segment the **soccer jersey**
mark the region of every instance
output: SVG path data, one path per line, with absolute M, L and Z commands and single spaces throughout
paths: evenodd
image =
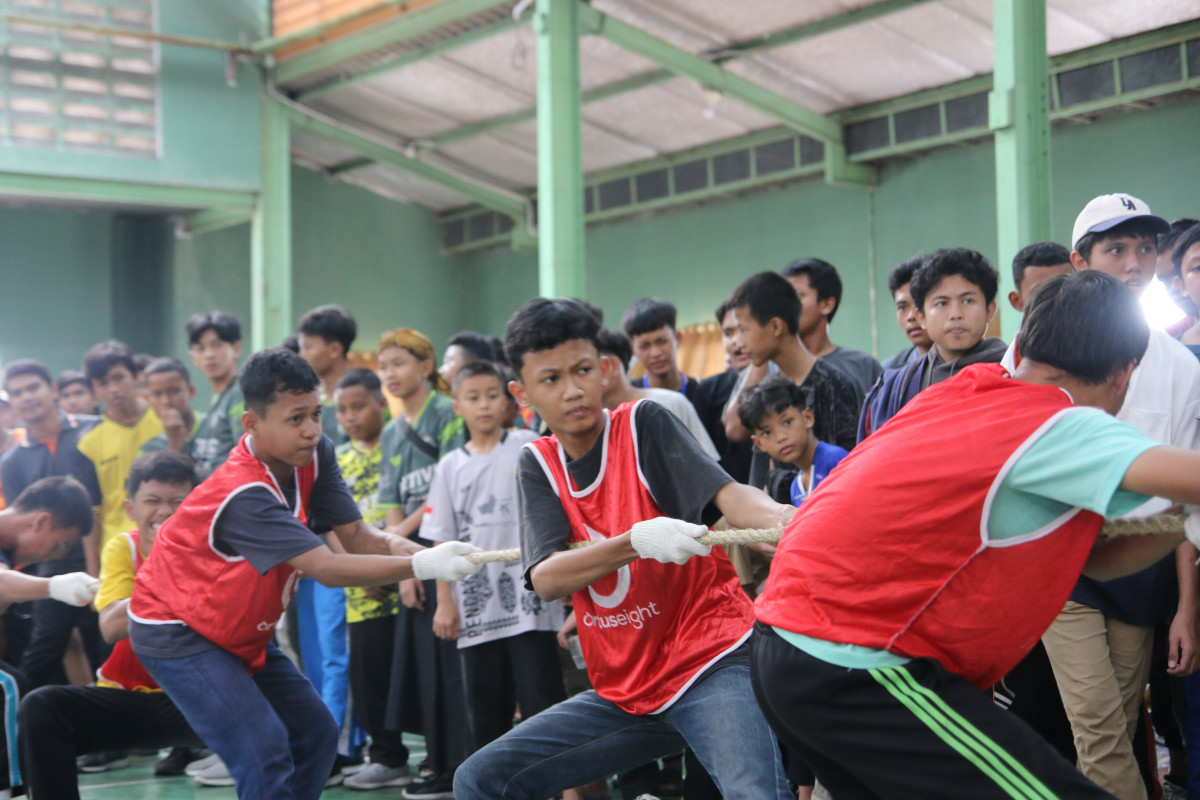
M 465 443 L 466 435 L 462 420 L 453 411 L 453 400 L 436 392 L 431 392 L 411 425 L 402 415 L 389 423 L 382 432 L 380 443 L 382 458 L 379 487 L 379 506 L 385 509 L 400 508 L 406 516 L 421 509 L 428 494 L 436 463 L 444 455 Z
M 790 493 L 790 500 L 792 505 L 799 507 L 810 493 L 815 490 L 841 460 L 847 456 L 848 452 L 844 449 L 828 443 L 818 441 L 812 464 L 808 472 L 807 479 L 803 472 L 798 472 L 791 484 Z
M 436 467 L 422 522 L 422 536 L 434 542 L 465 540 L 487 551 L 516 548 L 520 543 L 516 472 L 522 446 L 539 438 L 530 431 L 509 431 L 489 453 L 472 453 L 465 446 L 448 453 Z M 455 600 L 460 616 L 459 649 L 531 631 L 558 631 L 565 617 L 560 602 L 545 603 L 534 593 L 524 588 L 520 560 L 511 562 L 486 564 L 478 572 L 453 586 Z
M 243 433 L 241 418 L 244 411 L 243 397 L 236 377 L 226 389 L 213 399 L 208 412 L 203 418 L 192 440 L 194 456 L 200 476 L 205 477 L 226 461 L 230 452 Z
M 123 506 L 126 496 L 125 484 L 132 464 L 144 444 L 163 431 L 161 422 L 153 410 L 148 406 L 133 425 L 124 425 L 104 415 L 99 423 L 80 438 L 77 449 L 93 462 L 103 496 L 102 511 L 102 533 L 100 543 L 101 554 L 111 537 L 134 527 Z
M 385 524 L 386 510 L 378 506 L 380 466 L 382 462 L 382 451 L 378 444 L 373 448 L 367 450 L 354 441 L 347 441 L 337 448 L 338 463 L 347 486 L 366 523 L 380 527 Z M 392 616 L 399 612 L 399 593 L 394 591 L 388 601 L 379 601 L 371 599 L 362 587 L 346 587 L 347 622 L 352 623 L 383 617 Z

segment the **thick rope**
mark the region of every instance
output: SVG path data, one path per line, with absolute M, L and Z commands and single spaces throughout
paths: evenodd
M 1107 520 L 1101 528 L 1100 536 L 1155 535 L 1184 535 L 1184 517 L 1169 515 L 1162 515 L 1142 518 Z M 712 531 L 699 537 L 697 541 L 706 545 L 720 545 L 762 543 L 777 543 L 782 533 L 781 529 L 729 529 L 718 531 Z M 466 555 L 467 560 L 477 564 L 515 562 L 520 560 L 521 554 L 519 547 L 505 550 L 479 552 Z M 594 542 L 574 542 L 569 545 L 570 550 L 588 546 Z

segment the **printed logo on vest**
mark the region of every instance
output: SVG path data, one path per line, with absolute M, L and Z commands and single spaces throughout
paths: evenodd
M 599 593 L 592 585 L 587 586 L 588 592 L 593 602 L 600 607 L 610 609 L 618 607 L 622 604 L 629 591 L 631 583 L 631 571 L 627 564 L 617 570 L 617 584 L 612 593 L 606 595 Z M 606 537 L 589 526 L 583 525 L 590 539 L 595 542 L 605 541 Z
M 600 615 L 584 614 L 582 620 L 585 627 L 608 628 L 631 626 L 635 629 L 639 630 L 643 628 L 646 620 L 650 617 L 657 616 L 661 613 L 658 609 L 656 603 L 652 602 L 645 606 L 639 606 L 626 612 L 608 615 Z

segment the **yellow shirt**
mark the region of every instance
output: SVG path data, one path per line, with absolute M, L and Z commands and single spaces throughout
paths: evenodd
M 98 611 L 115 602 L 131 597 L 134 586 L 137 553 L 132 537 L 126 531 L 112 537 L 101 553 L 101 585 L 94 601 L 95 607 Z M 120 685 L 103 679 L 97 671 L 96 685 L 104 688 L 123 689 Z M 163 690 L 138 687 L 134 691 L 159 692 Z
M 124 510 L 126 495 L 125 485 L 132 464 L 144 443 L 164 431 L 161 422 L 152 409 L 147 408 L 135 425 L 123 425 L 104 415 L 101 422 L 81 437 L 77 449 L 93 462 L 103 498 L 102 509 L 102 529 L 100 548 L 102 554 L 112 537 L 131 528 L 133 524 Z

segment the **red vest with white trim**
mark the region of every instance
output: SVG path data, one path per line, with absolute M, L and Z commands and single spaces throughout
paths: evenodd
M 129 639 L 125 638 L 115 643 L 109 657 L 97 670 L 97 678 L 125 690 L 138 691 L 160 691 L 158 685 L 146 670 L 132 649 Z M 135 576 L 145 562 L 140 550 L 140 532 L 136 530 L 119 534 L 117 538 L 126 538 L 131 550 L 133 568 Z
M 725 552 L 718 546 L 709 557 L 694 557 L 682 566 L 641 558 L 573 594 L 580 641 L 590 680 L 599 695 L 635 715 L 665 711 L 694 681 L 704 669 L 745 640 L 753 622 L 753 611 Z M 623 405 L 607 415 L 600 474 L 591 486 L 579 490 L 567 472 L 565 456 L 554 435 L 524 445 L 534 451 L 563 506 L 570 525 L 570 541 L 599 541 L 625 533 L 637 522 L 663 516 L 640 473 L 635 418 L 638 403 Z
M 988 541 L 987 528 L 992 501 L 1013 463 L 1062 415 L 1077 410 L 1067 394 L 1056 387 L 1025 383 L 1009 377 L 999 364 L 969 366 L 957 377 L 923 391 L 894 418 L 853 449 L 797 512 L 779 544 L 764 592 L 756 602 L 756 617 L 764 623 L 825 641 L 876 648 L 912 658 L 929 657 L 981 687 L 993 685 L 1031 649 L 1069 598 L 1104 520 L 1097 514 L 1074 507 L 1040 530 L 1011 538 Z
M 221 510 L 238 492 L 257 487 L 264 488 L 302 522 L 307 522 L 306 512 L 317 469 L 317 458 L 295 470 L 295 511 L 291 511 L 280 486 L 265 464 L 251 453 L 244 434 L 226 462 L 198 486 L 160 528 L 151 554 L 138 576 L 131 604 L 131 615 L 144 624 L 183 624 L 240 658 L 252 674 L 265 665 L 265 649 L 291 596 L 297 576 L 296 570 L 284 562 L 261 576 L 243 557 L 226 555 L 214 547 L 214 532 Z

